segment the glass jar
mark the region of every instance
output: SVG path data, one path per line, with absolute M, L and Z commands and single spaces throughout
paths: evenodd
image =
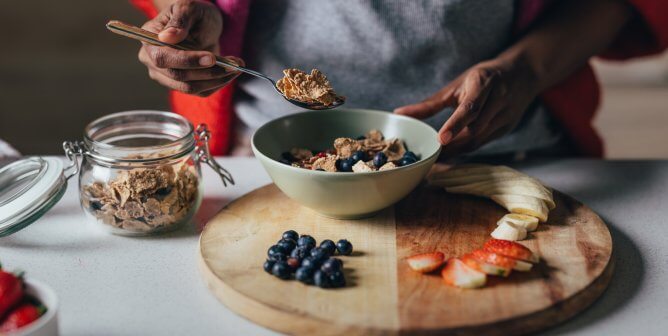
M 196 129 L 184 118 L 174 113 L 147 111 L 132 111 L 112 114 L 93 121 L 85 129 L 83 142 L 67 142 L 63 144 L 66 155 L 71 160 L 69 178 L 79 172 L 79 191 L 82 208 L 87 217 L 112 233 L 122 235 L 150 235 L 176 229 L 190 221 L 199 208 L 202 197 L 202 190 L 200 162 L 206 163 L 219 173 L 224 184 L 235 184 L 230 174 L 213 160 L 208 149 L 209 132 L 203 123 Z

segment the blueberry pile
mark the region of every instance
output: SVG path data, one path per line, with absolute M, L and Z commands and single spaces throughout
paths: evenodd
M 316 241 L 312 236 L 306 235 L 299 236 L 297 232 L 292 229 L 283 233 L 282 238 L 267 250 L 267 259 L 263 266 L 265 271 L 281 279 L 287 280 L 293 277 L 302 283 L 315 285 L 322 288 L 338 288 L 347 286 L 343 271 L 343 260 L 333 257 L 336 253 L 346 256 L 352 254 L 353 246 L 349 241 L 342 239 L 335 243 L 331 239 L 324 240 L 316 247 Z

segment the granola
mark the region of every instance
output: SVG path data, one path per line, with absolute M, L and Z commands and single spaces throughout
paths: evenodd
M 313 151 L 303 148 L 294 148 L 282 154 L 281 162 L 292 166 L 306 169 L 333 172 L 360 172 L 383 171 L 394 169 L 398 167 L 418 162 L 418 156 L 407 150 L 404 142 L 398 138 L 385 139 L 384 135 L 379 130 L 372 130 L 355 139 L 342 137 L 334 140 L 333 148 L 313 155 Z
M 307 103 L 320 103 L 326 106 L 332 105 L 336 102 L 345 100 L 345 97 L 337 95 L 331 86 L 325 75 L 317 69 L 312 69 L 310 75 L 298 69 L 286 69 L 283 71 L 284 77 L 276 83 L 277 88 L 281 91 L 286 98 Z
M 151 168 L 137 168 L 129 170 L 122 170 L 111 180 L 104 182 L 96 181 L 83 187 L 81 199 L 86 210 L 103 223 L 123 230 L 141 233 L 145 233 L 163 229 L 180 224 L 191 212 L 197 206 L 198 196 L 198 177 L 193 167 L 187 164 L 175 165 L 167 165 Z

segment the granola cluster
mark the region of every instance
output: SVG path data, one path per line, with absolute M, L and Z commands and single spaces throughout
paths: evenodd
M 403 141 L 397 138 L 385 139 L 384 135 L 378 130 L 372 130 L 356 139 L 348 138 L 336 138 L 333 143 L 333 148 L 320 152 L 315 153 L 309 149 L 299 148 L 294 148 L 282 154 L 280 161 L 299 168 L 332 172 L 365 172 L 391 170 L 398 167 L 417 162 L 418 158 L 415 154 L 407 150 Z
M 160 230 L 180 223 L 197 204 L 198 192 L 198 179 L 193 167 L 186 164 L 176 166 L 165 165 L 154 168 L 141 168 L 120 171 L 114 179 L 106 182 L 94 182 L 83 187 L 81 198 L 85 209 L 103 223 L 121 229 L 134 232 L 143 233 Z
M 298 69 L 284 69 L 284 77 L 278 81 L 276 85 L 286 98 L 307 103 L 320 103 L 326 106 L 332 105 L 336 102 L 345 100 L 345 97 L 337 95 L 331 86 L 325 75 L 317 69 L 312 69 L 310 75 Z

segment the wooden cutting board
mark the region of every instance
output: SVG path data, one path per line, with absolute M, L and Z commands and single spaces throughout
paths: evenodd
M 420 275 L 410 270 L 404 259 L 412 254 L 440 250 L 448 257 L 458 256 L 482 246 L 506 210 L 488 200 L 470 196 L 449 194 L 441 189 L 421 186 L 401 202 L 372 218 L 360 220 L 337 220 L 326 218 L 291 201 L 275 185 L 268 185 L 252 192 L 230 204 L 208 223 L 200 238 L 200 266 L 205 282 L 218 299 L 230 309 L 256 323 L 284 333 L 309 335 L 340 334 L 353 335 L 430 333 L 466 335 L 499 335 L 522 334 L 552 326 L 573 316 L 591 304 L 606 288 L 613 272 L 612 245 L 611 235 L 603 221 L 591 209 L 571 198 L 555 191 L 556 209 L 551 212 L 549 220 L 522 242 L 541 256 L 542 262 L 529 273 L 513 272 L 509 278 L 489 277 L 487 287 L 475 290 L 461 290 L 444 285 L 439 275 Z M 356 253 L 343 258 L 348 287 L 334 290 L 307 286 L 295 281 L 282 281 L 264 272 L 262 268 L 267 249 L 278 240 L 283 232 L 290 229 L 314 236 L 317 240 L 346 238 L 352 242 Z

